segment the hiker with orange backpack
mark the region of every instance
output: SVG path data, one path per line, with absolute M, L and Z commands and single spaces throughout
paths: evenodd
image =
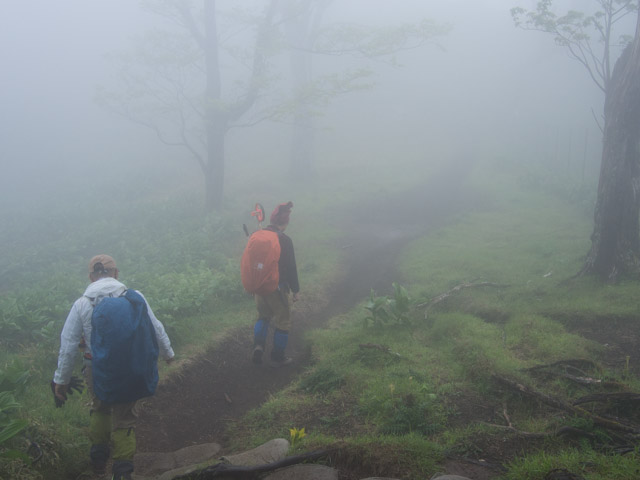
M 137 418 L 136 400 L 154 394 L 158 379 L 157 362 L 159 354 L 169 363 L 175 356 L 162 323 L 156 318 L 142 294 L 127 287 L 118 280 L 118 271 L 114 259 L 107 255 L 97 255 L 89 262 L 89 277 L 91 282 L 83 294 L 73 305 L 63 327 L 57 368 L 51 383 L 56 405 L 60 408 L 67 399 L 67 395 L 78 389 L 78 380 L 72 374 L 79 344 L 84 348 L 84 373 L 92 400 L 89 424 L 89 436 L 91 441 L 90 460 L 95 473 L 101 474 L 105 471 L 111 452 L 113 460 L 113 479 L 132 479 L 133 457 L 136 451 L 135 427 Z
M 258 313 L 258 318 L 254 328 L 254 343 L 251 358 L 254 364 L 261 364 L 270 324 L 274 323 L 273 344 L 270 356 L 270 363 L 273 368 L 292 364 L 292 358 L 285 355 L 291 323 L 290 308 L 290 297 L 293 302 L 298 300 L 299 284 L 293 242 L 284 232 L 288 225 L 293 202 L 279 204 L 271 214 L 269 226 L 252 234 L 243 254 L 241 267 L 242 281 L 247 291 L 254 294 Z

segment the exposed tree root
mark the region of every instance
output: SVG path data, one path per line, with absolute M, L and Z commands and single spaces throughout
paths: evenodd
M 591 376 L 585 371 L 590 370 L 599 370 L 599 368 L 593 361 L 584 359 L 567 359 L 547 364 L 535 366 L 525 369 L 525 371 L 563 378 L 575 383 L 586 386 L 595 385 L 602 387 L 626 390 L 627 386 L 621 383 L 605 380 Z
M 544 369 L 551 369 L 555 368 L 560 367 L 571 369 L 575 369 L 579 374 L 586 376 L 585 369 L 598 370 L 598 366 L 592 361 L 587 359 L 565 359 L 548 364 L 538 365 L 525 369 L 528 371 L 532 371 Z
M 495 428 L 509 431 L 523 438 L 540 439 L 552 437 L 569 436 L 574 436 L 586 438 L 591 440 L 595 439 L 595 436 L 583 430 L 573 427 L 565 426 L 560 428 L 553 432 L 546 432 L 536 433 L 519 430 L 512 425 L 511 420 L 507 412 L 506 403 L 503 407 L 503 415 L 507 423 L 506 426 L 487 423 L 485 425 Z
M 267 464 L 252 466 L 243 466 L 220 463 L 183 475 L 176 476 L 171 480 L 201 480 L 219 478 L 258 479 L 265 473 L 304 462 L 317 460 L 330 455 L 336 451 L 334 449 L 318 451 L 287 457 L 281 460 Z
M 580 476 L 569 471 L 565 469 L 554 469 L 545 474 L 544 480 L 584 480 L 584 477 Z
M 627 425 L 615 420 L 607 419 L 592 413 L 580 407 L 568 404 L 558 399 L 546 394 L 533 389 L 515 381 L 493 373 L 492 378 L 500 383 L 521 394 L 527 395 L 543 403 L 552 407 L 590 420 L 596 425 L 603 428 L 630 434 L 636 434 L 640 433 L 640 427 Z

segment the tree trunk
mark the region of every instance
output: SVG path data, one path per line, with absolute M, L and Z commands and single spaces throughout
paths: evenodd
M 313 1 L 307 0 L 297 5 L 290 5 L 284 14 L 289 18 L 285 23 L 286 33 L 291 44 L 295 48 L 290 49 L 290 60 L 293 88 L 296 94 L 301 94 L 305 89 L 310 88 L 313 78 L 313 43 L 321 24 L 324 13 L 333 0 Z M 312 111 L 303 94 L 295 107 L 290 154 L 291 173 L 295 179 L 308 179 L 313 177 L 315 173 L 315 152 L 316 122 Z
M 216 119 L 214 114 L 207 114 L 207 145 L 206 168 L 204 173 L 205 187 L 205 206 L 208 212 L 222 206 L 224 187 L 225 163 L 225 148 L 226 124 L 222 119 Z
M 291 171 L 294 178 L 299 179 L 309 179 L 313 177 L 315 173 L 315 122 L 309 109 L 302 106 L 297 106 L 295 112 L 290 154 L 291 158 Z
M 217 110 L 215 104 L 219 102 L 221 95 L 221 85 L 218 50 L 217 27 L 216 23 L 215 0 L 204 1 L 205 29 L 204 50 L 205 58 L 206 80 L 204 126 L 206 134 L 205 194 L 205 206 L 208 211 L 220 207 L 223 199 L 225 164 L 225 147 L 226 123 Z
M 307 103 L 303 100 L 297 103 L 295 107 L 290 153 L 291 172 L 295 178 L 300 179 L 308 178 L 313 172 L 313 147 L 315 136 L 313 121 Z M 311 10 L 308 6 L 304 15 L 294 15 L 292 19 L 285 23 L 286 31 L 291 42 L 299 47 L 290 50 L 290 60 L 293 88 L 297 95 L 311 84 L 311 68 L 312 64 L 309 41 L 310 16 Z
M 605 122 L 601 171 L 594 217 L 594 230 L 591 237 L 592 245 L 581 273 L 594 273 L 610 281 L 615 281 L 619 274 L 638 272 L 640 263 L 640 232 L 639 225 L 640 203 L 640 15 L 634 42 L 627 47 L 616 63 L 606 94 L 605 105 Z

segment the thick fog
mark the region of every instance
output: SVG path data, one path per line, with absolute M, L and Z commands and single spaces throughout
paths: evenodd
M 465 155 L 514 157 L 521 160 L 568 163 L 582 161 L 586 144 L 590 171 L 597 172 L 600 134 L 591 110 L 600 116 L 603 98 L 582 67 L 557 46 L 550 35 L 515 28 L 509 12 L 512 6 L 534 7 L 532 0 L 449 0 L 445 2 L 372 0 L 339 0 L 327 12 L 326 21 L 378 25 L 410 22 L 425 17 L 452 27 L 451 32 L 437 39 L 436 44 L 397 54 L 399 68 L 375 61 L 367 66 L 376 70 L 375 88 L 337 98 L 319 122 L 326 131 L 321 141 L 351 142 L 374 149 L 376 142 L 401 155 L 407 150 L 424 152 L 424 157 Z M 133 37 L 167 21 L 142 10 L 134 0 L 60 0 L 5 0 L 0 9 L 0 53 L 3 63 L 0 93 L 3 112 L 0 131 L 1 185 L 3 205 L 73 192 L 75 182 L 95 181 L 95 173 L 114 168 L 149 169 L 190 178 L 199 174 L 197 164 L 183 152 L 159 144 L 153 133 L 99 107 L 94 100 L 98 86 L 116 89 L 114 66 L 104 55 L 126 49 L 136 42 Z M 232 133 L 227 149 L 230 164 L 234 155 L 247 155 L 247 145 L 260 144 L 263 157 L 269 147 L 279 156 L 278 142 L 257 141 L 258 130 L 244 129 Z M 352 60 L 344 57 L 328 68 L 339 68 Z M 287 138 L 289 126 L 271 126 Z M 338 143 L 324 147 L 323 152 L 342 147 Z M 219 2 L 219 9 L 236 2 Z M 328 66 L 328 58 L 318 62 Z

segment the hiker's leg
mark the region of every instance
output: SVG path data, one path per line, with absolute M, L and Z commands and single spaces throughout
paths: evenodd
M 90 411 L 89 432 L 89 436 L 91 445 L 89 454 L 92 468 L 97 473 L 101 473 L 105 471 L 110 454 L 110 450 L 109 445 L 110 441 L 111 421 L 111 417 L 109 413 L 99 409 L 93 409 Z
M 260 317 L 254 326 L 254 346 L 260 346 L 264 348 L 268 332 L 269 322 L 268 318 L 264 318 Z
M 91 445 L 89 454 L 92 467 L 96 473 L 101 473 L 105 470 L 110 454 L 109 443 L 110 445 L 111 421 L 111 411 L 109 407 L 104 405 L 95 395 L 93 391 L 92 372 L 90 362 L 86 362 L 83 370 L 86 384 L 92 400 L 90 412 L 89 429 L 89 437 Z
M 278 362 L 281 362 L 285 360 L 285 351 L 288 341 L 288 331 L 285 330 L 275 329 L 273 339 L 273 348 L 271 352 L 271 359 Z
M 256 306 L 258 314 L 258 319 L 254 327 L 254 346 L 259 345 L 264 348 L 266 341 L 270 320 L 273 316 L 273 312 L 266 298 L 259 295 L 255 295 Z
M 119 478 L 118 475 L 130 474 L 133 470 L 133 459 L 136 452 L 136 440 L 135 429 L 137 418 L 136 402 L 116 404 L 112 405 L 112 432 L 111 436 L 113 444 L 113 472 L 115 478 Z
M 291 324 L 290 308 L 289 295 L 278 289 L 273 295 L 267 298 L 268 302 L 274 313 L 274 325 L 273 348 L 271 354 L 271 359 L 277 362 L 281 362 L 285 360 L 285 351 L 288 341 L 288 337 Z
M 269 325 L 272 314 L 273 314 L 269 306 L 263 297 L 255 294 L 256 305 L 258 313 L 258 318 L 254 326 L 254 339 L 251 357 L 252 362 L 256 364 L 262 364 L 262 356 L 265 348 Z

